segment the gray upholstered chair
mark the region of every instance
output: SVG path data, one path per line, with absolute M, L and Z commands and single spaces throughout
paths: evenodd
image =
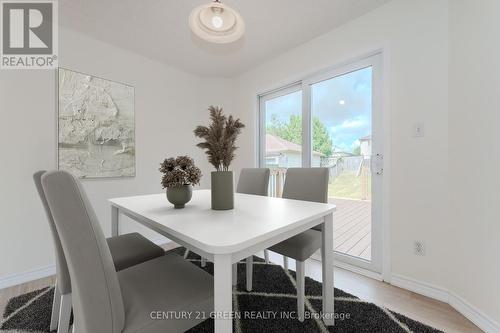
M 321 225 L 313 228 L 275 245 L 269 248 L 272 251 L 294 259 L 296 260 L 297 301 L 297 311 L 299 320 L 304 321 L 305 280 L 305 261 L 314 253 L 321 248 L 322 242 Z M 329 173 L 328 168 L 291 168 L 287 170 L 282 198 L 309 201 L 324 203 L 328 203 L 328 189 Z
M 236 190 L 237 193 L 256 195 L 263 196 L 268 196 L 268 191 L 270 172 L 269 168 L 243 168 L 241 171 Z
M 183 332 L 204 321 L 193 316 L 181 319 L 168 319 L 168 313 L 210 313 L 213 309 L 213 279 L 211 275 L 191 264 L 176 254 L 168 254 L 116 272 L 111 253 L 96 216 L 78 180 L 65 171 L 52 171 L 42 175 L 41 182 L 59 237 L 71 280 L 76 333 L 138 333 Z
M 72 291 L 70 277 L 66 261 L 51 211 L 50 210 L 41 183 L 41 179 L 45 171 L 39 171 L 34 174 L 33 178 L 45 211 L 51 231 L 56 255 L 56 282 L 50 327 L 51 330 L 58 329 L 58 333 L 69 331 L 69 326 L 72 304 L 71 297 Z M 107 243 L 110 249 L 115 269 L 118 271 L 135 265 L 164 255 L 165 253 L 163 249 L 137 233 L 130 233 L 107 239 Z
M 243 168 L 241 171 L 237 186 L 236 192 L 239 193 L 264 196 L 268 195 L 270 171 L 268 168 Z M 252 270 L 253 260 L 252 256 L 246 258 L 246 290 L 251 292 L 252 288 L 253 268 Z M 233 283 L 236 283 L 236 279 L 237 269 L 235 264 L 233 267 Z M 269 254 L 267 248 L 264 253 L 266 263 L 269 263 Z

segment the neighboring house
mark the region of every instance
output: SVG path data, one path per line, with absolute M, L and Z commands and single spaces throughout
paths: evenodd
M 336 159 L 345 157 L 349 157 L 356 156 L 351 153 L 342 151 L 334 151 L 332 154 L 331 158 L 335 158 Z
M 371 135 L 367 136 L 366 136 L 359 139 L 360 143 L 360 155 L 366 158 L 370 158 L 372 153 L 372 142 Z
M 266 166 L 273 167 L 302 167 L 302 147 L 299 145 L 270 134 L 266 134 L 266 154 L 265 158 Z M 313 151 L 312 161 L 313 165 L 320 165 L 321 159 L 325 154 Z

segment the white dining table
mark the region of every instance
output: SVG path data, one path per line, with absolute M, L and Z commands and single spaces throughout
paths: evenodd
M 233 264 L 258 252 L 318 225 L 323 225 L 322 232 L 322 319 L 327 326 L 334 326 L 333 225 L 333 213 L 336 209 L 335 205 L 287 199 L 241 194 L 235 193 L 234 209 L 222 211 L 211 210 L 211 190 L 195 190 L 192 199 L 183 209 L 175 209 L 167 200 L 165 194 L 144 195 L 111 199 L 112 235 L 119 235 L 119 218 L 122 214 L 213 262 L 214 266 L 214 311 L 211 315 L 215 321 L 215 333 L 232 333 L 232 319 L 234 314 L 232 308 Z

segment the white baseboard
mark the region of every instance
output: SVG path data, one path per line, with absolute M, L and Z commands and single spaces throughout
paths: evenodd
M 500 332 L 500 323 L 496 322 L 494 319 L 483 313 L 473 306 L 468 302 L 459 296 L 454 293 L 450 292 L 450 297 L 449 304 L 459 312 L 484 331 L 488 333 L 493 332 Z
M 430 284 L 418 281 L 414 279 L 397 274 L 393 274 L 391 277 L 391 284 L 398 287 L 409 290 L 422 295 L 447 303 L 486 333 L 496 333 L 500 332 L 500 324 L 490 317 L 482 312 L 462 298 L 456 294 L 446 289 Z
M 32 270 L 21 273 L 14 274 L 3 277 L 0 278 L 0 289 L 2 289 L 10 287 L 35 280 L 43 278 L 50 276 L 55 275 L 56 270 L 55 269 L 55 265 L 51 265 L 37 269 Z
M 55 265 L 50 265 L 44 267 L 20 273 L 9 275 L 4 277 L 0 277 L 0 289 L 8 288 L 14 286 L 21 284 L 50 276 L 55 275 L 56 272 Z M 152 240 L 153 244 L 154 243 L 162 246 L 172 242 L 164 237 L 163 237 Z
M 391 284 L 393 285 L 425 296 L 431 298 L 447 303 L 449 303 L 449 291 L 442 288 L 428 283 L 421 282 L 411 278 L 397 274 L 392 274 L 391 279 Z
M 334 263 L 335 266 L 355 273 L 361 275 L 380 281 L 383 281 L 382 274 L 373 272 L 369 270 L 362 268 L 343 262 L 339 260 L 335 260 Z

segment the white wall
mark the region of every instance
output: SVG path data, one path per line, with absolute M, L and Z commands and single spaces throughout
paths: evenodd
M 71 31 L 60 29 L 60 66 L 95 75 L 135 86 L 136 138 L 136 164 L 137 176 L 129 179 L 98 180 L 86 180 L 84 184 L 106 234 L 110 234 L 110 218 L 108 198 L 143 193 L 157 193 L 161 191 L 158 165 L 163 158 L 180 154 L 187 154 L 193 157 L 204 173 L 202 185 L 206 187 L 208 183 L 210 168 L 202 151 L 195 147 L 196 139 L 192 133 L 195 126 L 208 120 L 207 106 L 213 103 L 230 107 L 229 81 L 201 79 L 143 57 L 92 39 Z M 0 72 L 0 148 L 1 152 L 0 171 L 0 281 L 11 275 L 33 270 L 53 264 L 52 242 L 42 208 L 30 176 L 38 169 L 56 169 L 56 84 L 54 71 L 13 70 Z M 126 222 L 123 231 L 133 230 L 132 224 Z M 154 240 L 158 235 L 147 233 Z
M 138 193 L 154 193 L 161 190 L 157 165 L 164 157 L 184 153 L 193 156 L 204 172 L 203 186 L 207 186 L 210 169 L 201 151 L 194 147 L 196 141 L 189 129 L 208 118 L 205 109 L 210 104 L 220 104 L 241 118 L 247 126 L 240 141 L 235 168 L 256 165 L 256 128 L 257 94 L 294 81 L 304 76 L 378 49 L 384 49 L 385 107 L 391 119 L 389 148 L 393 157 L 385 163 L 390 164 L 390 196 L 391 270 L 394 275 L 426 283 L 457 295 L 486 316 L 500 322 L 500 292 L 496 285 L 500 279 L 498 260 L 500 227 L 496 205 L 500 183 L 496 171 L 500 166 L 500 159 L 495 144 L 499 141 L 500 51 L 498 40 L 500 3 L 496 0 L 395 0 L 389 4 L 265 63 L 233 80 L 202 79 L 67 30 L 61 30 L 61 66 L 131 84 L 136 86 L 137 176 L 133 179 L 86 181 L 85 185 L 106 233 L 110 230 L 107 198 Z M 0 148 L 2 152 L 0 164 L 0 278 L 53 264 L 52 246 L 45 219 L 30 176 L 36 169 L 55 169 L 56 140 L 55 125 L 55 73 L 44 71 L 0 71 Z M 416 239 L 424 241 L 427 252 L 425 257 L 414 256 L 412 245 Z M 425 123 L 425 138 L 412 138 L 414 122 Z M 133 223 L 127 222 L 124 231 L 133 230 Z
M 448 275 L 443 269 L 443 263 L 448 260 L 448 247 L 442 245 L 449 237 L 447 213 L 448 129 L 447 102 L 448 58 L 448 12 L 447 1 L 439 0 L 416 1 L 410 0 L 397 0 L 280 56 L 239 77 L 237 81 L 237 102 L 243 122 L 254 126 L 246 131 L 240 144 L 241 150 L 240 166 L 255 165 L 257 94 L 293 82 L 297 79 L 373 51 L 383 48 L 387 92 L 385 105 L 392 122 L 390 148 L 393 159 L 385 162 L 391 164 L 392 171 L 389 175 L 392 184 L 390 202 L 392 273 L 410 277 L 433 284 L 444 285 Z M 418 139 L 412 138 L 412 128 L 416 121 L 425 122 L 427 136 Z M 427 248 L 427 256 L 421 257 L 413 255 L 413 240 L 422 240 Z
M 498 257 L 500 250 L 500 227 L 498 211 L 500 155 L 495 147 L 500 140 L 498 125 L 500 121 L 500 47 L 498 41 L 500 4 L 499 0 L 420 0 L 395 0 L 381 8 L 279 56 L 240 76 L 236 81 L 235 103 L 241 111 L 240 117 L 254 128 L 245 133 L 241 145 L 242 158 L 238 161 L 238 166 L 256 165 L 257 95 L 293 82 L 308 75 L 378 49 L 384 49 L 385 110 L 391 119 L 389 148 L 392 156 L 390 163 L 390 192 L 391 276 L 406 287 L 449 302 L 487 332 L 500 330 L 500 291 L 496 286 L 500 280 Z M 413 240 L 424 241 L 427 254 L 422 257 L 413 255 Z M 421 121 L 425 127 L 425 137 L 412 138 L 413 125 Z
M 450 4 L 450 143 L 450 168 L 451 220 L 450 233 L 453 251 L 452 259 L 455 270 L 450 288 L 471 304 L 495 320 L 500 331 L 500 290 L 498 286 L 500 279 L 500 219 L 499 215 L 500 183 L 499 173 L 500 167 L 500 154 L 498 149 L 500 142 L 500 46 L 499 42 L 500 22 L 500 1 L 496 0 L 452 0 Z

